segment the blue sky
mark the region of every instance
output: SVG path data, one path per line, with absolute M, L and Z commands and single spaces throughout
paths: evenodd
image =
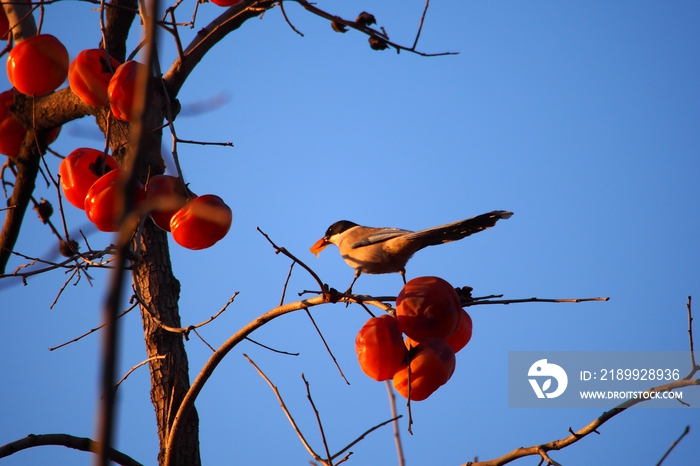
M 491 459 L 518 447 L 559 439 L 594 420 L 600 409 L 512 409 L 507 406 L 507 352 L 525 350 L 687 350 L 686 296 L 700 296 L 698 225 L 700 121 L 700 6 L 694 2 L 432 2 L 417 48 L 426 52 L 455 51 L 460 55 L 430 58 L 371 50 L 363 34 L 335 34 L 327 23 L 290 2 L 285 10 L 303 38 L 289 29 L 278 8 L 248 22 L 206 56 L 178 96 L 184 105 L 223 95 L 227 103 L 207 114 L 179 117 L 175 124 L 180 138 L 234 142 L 235 148 L 181 144 L 178 149 L 185 176 L 194 192 L 218 194 L 233 208 L 234 220 L 229 236 L 207 251 L 187 251 L 172 243 L 174 270 L 182 285 L 180 305 L 183 324 L 199 323 L 218 311 L 235 291 L 241 292 L 232 307 L 200 333 L 216 348 L 240 327 L 278 304 L 290 262 L 273 251 L 256 227 L 306 262 L 332 287 L 345 290 L 353 273 L 331 246 L 316 259 L 307 250 L 335 220 L 346 219 L 366 225 L 421 229 L 502 208 L 516 214 L 493 229 L 456 243 L 420 251 L 407 266 L 407 276 L 437 275 L 457 286 L 472 285 L 475 295 L 504 294 L 506 298 L 562 298 L 610 296 L 606 303 L 481 306 L 469 310 L 474 322 L 474 339 L 458 356 L 454 377 L 428 400 L 413 405 L 413 437 L 402 431 L 407 464 L 461 464 L 474 458 Z M 300 374 L 308 379 L 333 450 L 338 450 L 368 428 L 390 417 L 385 386 L 362 375 L 355 359 L 354 337 L 368 316 L 360 307 L 335 305 L 312 310 L 351 385 L 342 380 L 303 312 L 277 319 L 252 337 L 300 357 L 281 356 L 244 343 L 229 354 L 197 399 L 204 464 L 308 464 L 308 458 L 267 385 L 240 354 L 248 353 L 276 384 L 299 425 L 317 451 L 323 450 Z M 0 293 L 6 332 L 0 343 L 0 444 L 37 432 L 93 436 L 97 388 L 99 335 L 95 335 L 51 353 L 46 350 L 98 325 L 108 274 L 93 269 L 93 284 L 70 282 L 54 309 L 48 309 L 67 277 L 60 272 L 31 278 L 28 285 L 1 283 Z M 599 433 L 551 456 L 565 465 L 655 463 L 689 423 L 692 431 L 663 464 L 682 465 L 696 461 L 700 415 L 696 409 L 632 409 L 604 425 Z M 147 369 L 135 371 L 119 389 L 117 447 L 146 465 L 155 463 L 157 443 Z M 81 2 L 60 2 L 47 6 L 43 29 L 65 42 L 71 57 L 100 41 L 97 13 Z M 362 9 L 373 13 L 395 43 L 412 44 L 424 3 L 411 1 L 361 5 L 321 2 L 317 6 L 352 20 Z M 352 464 L 395 464 L 391 427 L 384 427 L 353 448 Z M 122 319 L 120 374 L 146 358 L 139 317 L 135 310 Z M 46 446 L 3 459 L 3 465 L 90 463 L 89 454 Z M 63 154 L 82 146 L 102 148 L 89 118 L 69 124 L 52 148 Z M 29 214 L 17 250 L 40 257 L 53 249 L 52 235 Z M 397 295 L 402 285 L 398 275 L 360 277 L 355 292 L 379 295 Z M 69 206 L 65 214 L 72 230 L 83 228 L 95 248 L 107 245 L 113 238 L 91 229 L 83 213 Z M 212 352 L 194 337 L 187 343 L 192 379 Z M 182 32 L 185 43 L 222 9 L 204 4 L 195 29 Z M 316 284 L 295 267 L 286 299 Z M 162 33 L 164 70 L 173 58 L 168 36 Z M 55 192 L 41 183 L 35 196 L 55 200 Z M 189 18 L 193 3 L 188 0 L 178 19 Z

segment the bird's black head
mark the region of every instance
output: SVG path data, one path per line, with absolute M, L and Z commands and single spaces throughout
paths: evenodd
M 358 226 L 359 225 L 355 223 L 350 221 L 345 220 L 341 220 L 334 223 L 328 228 L 325 234 L 324 238 L 328 239 L 335 235 L 343 232 L 353 227 Z

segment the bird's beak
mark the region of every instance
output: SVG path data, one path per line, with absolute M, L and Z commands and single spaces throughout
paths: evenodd
M 318 255 L 324 248 L 330 244 L 325 238 L 320 238 L 310 249 L 310 251 L 317 257 L 319 256 Z

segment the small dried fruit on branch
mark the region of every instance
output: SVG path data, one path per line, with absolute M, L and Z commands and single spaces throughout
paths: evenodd
M 69 62 L 69 56 L 66 48 L 55 36 L 47 34 L 39 34 L 16 44 L 9 54 L 7 64 L 7 75 L 13 86 L 20 92 L 27 95 L 41 96 L 54 91 L 65 81 L 68 74 Z
M 362 26 L 368 27 L 369 26 L 373 24 L 376 24 L 376 20 L 374 16 L 372 14 L 365 12 L 363 12 L 356 18 L 355 22 Z
M 62 256 L 67 257 L 71 257 L 78 252 L 79 248 L 78 242 L 72 239 L 68 241 L 61 239 L 59 242 L 59 252 Z
M 331 24 L 333 30 L 340 33 L 345 33 L 349 29 L 345 25 L 341 23 L 336 21 L 332 21 Z
M 54 211 L 54 210 L 50 202 L 45 199 L 41 198 L 40 203 L 34 206 L 34 209 L 37 213 L 40 219 L 45 225 L 49 220 Z
M 370 47 L 374 50 L 380 51 L 389 48 L 389 47 L 386 41 L 378 37 L 374 36 L 370 36 L 369 41 Z

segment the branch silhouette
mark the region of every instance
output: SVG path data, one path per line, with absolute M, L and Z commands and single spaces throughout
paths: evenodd
M 26 437 L 4 445 L 0 447 L 0 458 L 6 457 L 23 450 L 34 447 L 51 445 L 62 446 L 82 451 L 96 453 L 98 449 L 98 443 L 88 438 L 77 437 L 66 434 L 43 434 L 39 435 L 31 434 Z M 143 466 L 143 465 L 125 454 L 114 449 L 110 448 L 106 453 L 109 459 L 114 462 L 123 466 Z

